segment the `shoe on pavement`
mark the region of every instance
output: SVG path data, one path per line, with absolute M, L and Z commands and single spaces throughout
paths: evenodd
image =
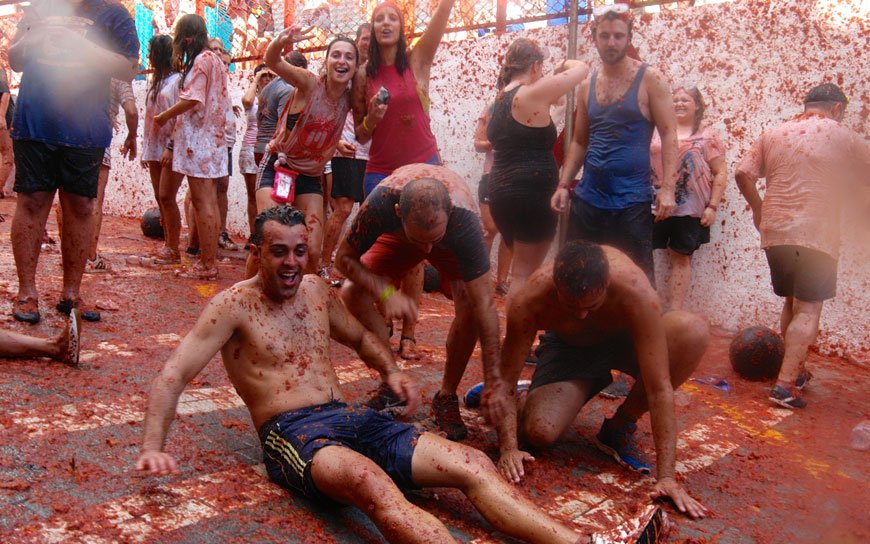
M 38 308 L 38 303 L 37 299 L 28 297 L 28 298 L 21 300 L 17 300 L 14 304 L 13 316 L 15 320 L 32 324 L 37 324 L 40 320 L 40 314 Z
M 78 309 L 83 320 L 91 322 L 97 322 L 101 320 L 101 315 L 99 311 L 95 309 L 85 307 L 80 297 L 74 301 L 67 299 L 61 299 L 56 306 L 57 311 L 66 315 L 70 315 L 72 309 Z
M 610 420 L 606 420 L 597 436 L 597 445 L 600 450 L 614 458 L 620 464 L 632 470 L 645 474 L 651 474 L 651 466 L 646 456 L 635 447 L 632 439 L 637 427 L 635 423 L 628 423 L 619 428 L 614 428 Z
M 458 441 L 464 440 L 467 436 L 467 429 L 463 421 L 459 411 L 458 395 L 452 394 L 442 396 L 438 391 L 433 399 L 432 406 L 436 422 L 440 430 L 446 433 L 446 436 L 449 440 Z
M 777 384 L 770 391 L 769 400 L 775 404 L 785 408 L 792 409 L 796 408 L 801 409 L 807 407 L 807 401 L 802 398 L 795 392 L 794 393 L 781 385 Z

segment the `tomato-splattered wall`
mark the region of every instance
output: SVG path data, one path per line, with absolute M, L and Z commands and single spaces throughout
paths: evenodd
M 749 212 L 733 181 L 733 168 L 761 132 L 801 112 L 802 98 L 811 87 L 822 82 L 838 82 L 852 99 L 843 122 L 863 135 L 870 135 L 870 86 L 864 76 L 870 72 L 870 6 L 858 0 L 755 0 L 697 7 L 636 18 L 633 41 L 643 59 L 667 75 L 674 83 L 693 82 L 701 88 L 708 104 L 706 120 L 720 130 L 728 147 L 729 186 L 712 231 L 712 242 L 695 253 L 693 286 L 688 299 L 689 308 L 703 313 L 713 324 L 732 329 L 758 324 L 777 328 L 781 301 L 771 291 L 768 271 Z M 567 28 L 561 25 L 441 45 L 433 67 L 430 86 L 432 123 L 445 164 L 463 175 L 475 190 L 482 170 L 483 157 L 472 150 L 472 137 L 477 117 L 493 93 L 502 54 L 512 39 L 526 35 L 551 49 L 547 69 L 566 56 Z M 865 331 L 870 318 L 868 290 L 870 283 L 870 236 L 866 216 L 870 203 L 863 203 L 864 213 L 845 220 L 837 299 L 825 304 L 819 343 L 822 350 L 870 361 L 870 342 Z M 155 204 L 146 171 L 116 156 L 105 209 L 109 214 L 137 215 Z M 243 179 L 236 173 L 231 180 L 229 227 L 232 232 L 246 235 Z M 587 25 L 580 25 L 578 57 L 595 67 L 598 61 Z M 247 72 L 230 74 L 231 95 L 237 105 L 247 84 Z M 135 84 L 140 108 L 143 104 L 144 83 Z M 239 143 L 244 122 L 239 119 Z M 238 157 L 238 142 L 234 150 L 234 163 Z M 667 263 L 659 263 L 661 273 Z

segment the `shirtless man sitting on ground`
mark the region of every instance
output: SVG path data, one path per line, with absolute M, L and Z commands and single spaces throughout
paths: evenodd
M 657 482 L 651 496 L 671 498 L 679 509 L 694 518 L 704 516 L 707 510 L 675 481 L 676 424 L 672 392 L 695 370 L 708 345 L 708 325 L 694 314 L 675 310 L 662 316 L 657 296 L 642 270 L 619 250 L 586 241 L 569 242 L 554 259 L 538 269 L 508 305 L 506 329 L 498 381 L 487 382 L 482 395 L 483 414 L 497 426 L 501 456 L 497 466 L 504 477 L 517 483 L 524 474 L 523 463 L 535 460 L 527 453 L 518 449 L 517 432 L 529 444 L 539 447 L 551 445 L 567 430 L 584 404 L 611 382 L 611 368 L 632 375 L 637 380 L 629 395 L 611 419 L 605 421 L 597 437 L 598 446 L 625 466 L 648 474 L 651 468 L 634 447 L 631 439 L 638 419 L 649 409 L 657 457 Z M 517 381 L 538 329 L 545 330 L 536 353 L 538 363 L 527 394 L 520 402 L 518 423 L 515 396 Z
M 308 259 L 307 232 L 301 212 L 285 205 L 264 211 L 257 217 L 250 245 L 253 258 L 258 262 L 258 275 L 218 294 L 208 305 L 193 328 L 170 357 L 152 385 L 148 400 L 143 445 L 136 469 L 161 475 L 178 472 L 176 461 L 162 449 L 181 392 L 220 348 L 228 376 L 249 410 L 261 439 L 267 471 L 273 482 L 309 498 L 327 498 L 362 509 L 390 542 L 456 543 L 441 521 L 407 501 L 399 487 L 458 487 L 497 530 L 528 542 L 569 543 L 588 540 L 540 510 L 519 491 L 501 478 L 490 459 L 480 451 L 416 429 L 381 412 L 346 405 L 329 356 L 329 337 L 355 349 L 366 365 L 376 370 L 413 413 L 421 402 L 416 382 L 396 366 L 390 351 L 381 340 L 361 326 L 319 276 L 302 274 Z M 648 524 L 661 526 L 661 511 Z

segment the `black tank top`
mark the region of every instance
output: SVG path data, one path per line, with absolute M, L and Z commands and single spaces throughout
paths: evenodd
M 520 85 L 509 91 L 500 93 L 493 105 L 491 120 L 487 128 L 487 137 L 493 146 L 494 160 L 491 172 L 490 194 L 511 185 L 513 189 L 520 189 L 517 184 L 525 185 L 526 190 L 532 189 L 528 184 L 533 184 L 536 190 L 553 191 L 558 181 L 558 170 L 552 150 L 557 137 L 555 125 L 551 122 L 547 127 L 529 127 L 515 120 L 511 112 L 511 106 Z

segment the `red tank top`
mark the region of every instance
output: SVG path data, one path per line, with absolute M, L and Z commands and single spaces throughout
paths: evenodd
M 401 166 L 414 163 L 425 163 L 438 153 L 437 144 L 430 127 L 430 119 L 428 115 L 428 98 L 419 92 L 412 70 L 408 67 L 401 76 L 394 65 L 379 67 L 377 76 L 368 79 L 366 93 L 368 102 L 381 86 L 386 87 L 391 95 L 385 116 L 377 125 L 372 135 L 370 154 L 366 169 L 366 173 L 375 173 L 388 175 Z M 425 109 L 422 100 L 427 102 Z

